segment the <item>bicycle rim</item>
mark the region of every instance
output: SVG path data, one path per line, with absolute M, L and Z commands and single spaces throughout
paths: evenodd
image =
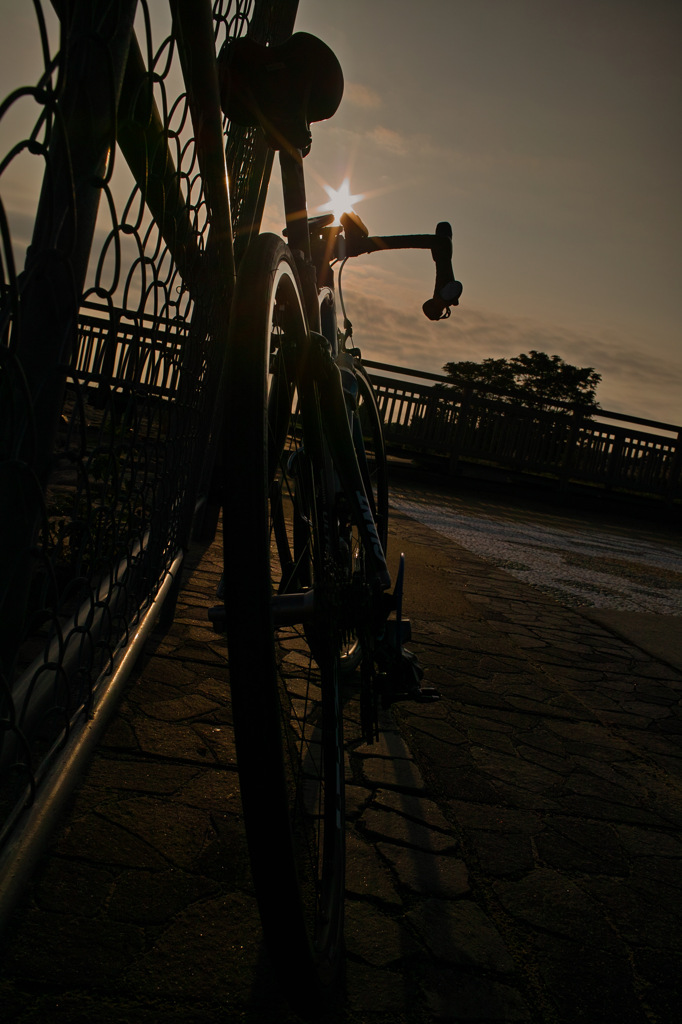
M 338 686 L 339 647 L 321 596 L 333 586 L 329 578 L 335 555 L 321 522 L 328 513 L 328 487 L 318 456 L 322 441 L 317 409 L 299 410 L 298 351 L 307 334 L 299 287 L 289 249 L 276 236 L 262 235 L 251 245 L 242 263 L 231 315 L 225 423 L 227 491 L 224 514 L 225 598 L 233 714 L 246 831 L 265 938 L 273 963 L 294 1005 L 315 1001 L 337 983 L 343 958 L 344 833 L 342 720 Z M 280 612 L 291 594 L 303 595 L 313 610 Z

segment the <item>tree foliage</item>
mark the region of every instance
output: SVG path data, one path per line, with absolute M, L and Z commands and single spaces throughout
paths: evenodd
M 558 356 L 532 350 L 509 359 L 502 358 L 498 359 L 488 358 L 478 363 L 470 361 L 449 362 L 442 368 L 454 385 L 460 388 L 470 386 L 480 390 L 499 392 L 510 402 L 538 408 L 546 408 L 558 402 L 578 405 L 588 411 L 597 409 L 596 390 L 602 376 L 591 367 L 575 367 Z

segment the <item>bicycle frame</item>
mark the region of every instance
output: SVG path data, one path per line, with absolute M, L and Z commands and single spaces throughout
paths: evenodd
M 310 237 L 302 153 L 297 150 L 281 149 L 280 158 L 288 242 L 296 260 L 310 332 L 305 342 L 307 349 L 302 360 L 309 369 L 309 388 L 316 387 L 325 410 L 322 421 L 326 444 L 334 461 L 341 488 L 351 505 L 351 515 L 360 533 L 366 550 L 372 562 L 372 569 L 378 588 L 389 589 L 391 581 L 382 545 L 377 532 L 371 505 L 368 499 L 354 445 L 338 360 L 338 343 L 334 334 L 336 326 L 332 288 L 325 288 L 322 297 L 329 311 L 325 334 L 321 333 L 320 297 L 318 293 L 316 269 L 311 257 Z
M 359 464 L 354 438 L 353 415 L 344 396 L 341 368 L 352 373 L 355 354 L 339 348 L 333 286 L 326 282 L 332 279 L 329 263 L 338 257 L 337 242 L 344 230 L 343 256 L 351 256 L 391 249 L 429 249 L 436 264 L 436 286 L 433 299 L 424 304 L 424 311 L 432 320 L 449 315 L 449 305 L 457 303 L 461 287 L 454 280 L 451 263 L 452 245 L 449 224 L 440 224 L 434 235 L 369 236 L 359 218 L 343 215 L 341 228 L 326 228 L 330 233 L 313 260 L 302 151 L 286 146 L 279 151 L 286 224 L 286 235 L 297 265 L 310 332 L 307 341 L 306 362 L 312 366 L 312 376 L 323 400 L 325 412 L 322 418 L 325 439 L 336 465 L 342 490 L 351 504 L 351 513 L 370 558 L 377 583 L 383 589 L 389 589 L 391 582 L 384 553 L 376 528 L 373 511 L 365 486 L 367 470 Z M 441 305 L 437 297 L 443 294 L 450 295 Z M 428 304 L 436 302 L 436 311 L 427 311 Z M 318 273 L 323 279 L 323 286 L 318 289 Z

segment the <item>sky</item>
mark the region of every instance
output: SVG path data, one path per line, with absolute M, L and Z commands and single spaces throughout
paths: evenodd
M 536 348 L 603 374 L 597 397 L 604 409 L 682 424 L 682 59 L 682 5 L 672 0 L 300 0 L 295 28 L 318 35 L 335 50 L 345 73 L 345 96 L 334 118 L 313 126 L 313 146 L 306 163 L 310 212 L 327 200 L 323 182 L 337 189 L 347 176 L 353 193 L 367 197 L 353 206 L 373 234 L 432 231 L 440 219 L 453 226 L 455 275 L 465 284 L 461 302 L 449 320 L 431 325 L 420 311 L 433 289 L 433 264 L 428 253 L 378 254 L 347 263 L 343 292 L 359 346 L 368 357 L 437 372 L 450 360 L 507 357 Z M 276 181 L 266 226 L 278 228 L 282 210 Z
M 344 293 L 357 344 L 368 358 L 439 373 L 446 361 L 509 357 L 537 348 L 603 374 L 597 397 L 604 409 L 682 424 L 682 189 L 682 6 L 678 0 L 368 0 L 300 0 L 295 28 L 316 34 L 334 49 L 345 72 L 345 95 L 334 118 L 313 126 L 313 147 L 305 162 L 311 213 L 328 198 L 323 185 L 338 188 L 347 177 L 353 193 L 365 196 L 354 207 L 373 234 L 430 232 L 441 219 L 453 224 L 455 274 L 465 284 L 461 302 L 449 320 L 431 324 L 420 309 L 433 290 L 434 268 L 428 252 L 381 253 L 348 262 L 343 279 Z M 37 37 L 32 3 L 0 0 L 0 100 L 13 85 L 35 81 L 40 60 L 27 51 Z M 0 183 L 14 233 L 32 220 L 29 161 L 21 157 Z M 29 99 L 14 106 L 0 124 L 0 160 L 21 117 L 36 115 Z M 280 232 L 283 222 L 280 184 L 273 179 L 263 228 Z M 153 9 L 168 11 L 164 0 L 149 0 Z

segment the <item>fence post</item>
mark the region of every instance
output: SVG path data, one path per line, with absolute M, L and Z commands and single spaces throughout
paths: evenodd
M 473 386 L 469 384 L 463 387 L 457 417 L 453 429 L 453 434 L 450 451 L 449 464 L 449 475 L 455 475 L 457 466 L 461 453 L 464 441 L 464 434 L 468 425 L 469 414 L 473 395 Z M 453 397 L 452 405 L 455 406 L 455 401 Z
M 562 493 L 567 489 L 570 476 L 575 464 L 575 453 L 577 450 L 577 441 L 580 431 L 585 419 L 583 407 L 577 405 L 572 408 L 571 418 L 566 441 L 566 449 L 560 470 L 559 477 L 559 488 Z
M 677 493 L 682 497 L 682 430 L 679 430 L 677 436 L 675 443 L 675 450 L 672 456 L 666 497 L 669 502 L 673 501 Z
M 115 375 L 115 370 L 121 310 L 115 308 L 112 312 L 105 340 L 103 342 L 102 360 L 97 372 L 101 375 L 97 388 L 97 394 L 92 404 L 103 409 L 112 391 L 111 384 Z

